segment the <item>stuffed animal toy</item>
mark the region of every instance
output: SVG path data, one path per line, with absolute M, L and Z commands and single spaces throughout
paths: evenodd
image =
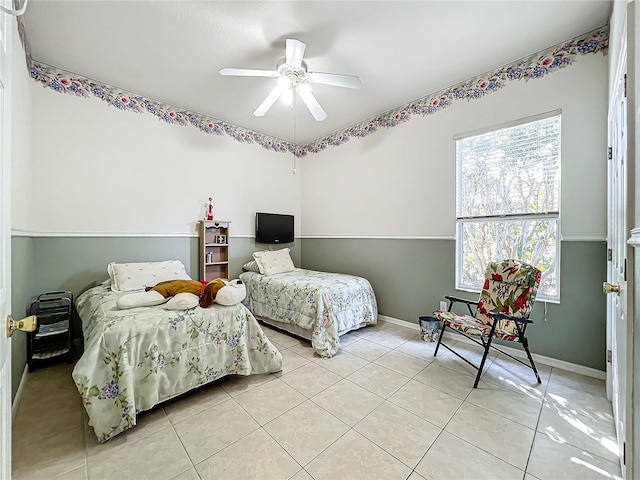
M 122 296 L 117 301 L 118 308 L 125 309 L 146 306 L 158 305 L 170 299 L 163 307 L 170 310 L 179 310 L 192 308 L 199 304 L 203 308 L 209 308 L 214 302 L 223 305 L 233 305 L 242 301 L 246 295 L 246 289 L 243 283 L 239 280 L 228 281 L 221 278 L 217 278 L 209 282 L 190 280 L 173 280 L 161 282 L 152 287 L 146 287 L 144 293 L 135 293 Z
M 152 290 L 158 292 L 165 298 L 173 297 L 181 293 L 190 293 L 199 297 L 199 303 L 202 308 L 207 308 L 212 305 L 219 290 L 225 286 L 224 280 L 217 278 L 207 283 L 193 280 L 172 280 L 161 282 L 153 287 L 146 287 L 145 290 L 147 292 Z

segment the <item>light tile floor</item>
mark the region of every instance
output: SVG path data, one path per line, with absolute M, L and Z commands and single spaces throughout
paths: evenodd
M 532 372 L 500 354 L 490 356 L 478 389 L 472 389 L 474 370 L 443 348 L 434 360 L 435 343 L 421 342 L 417 330 L 382 322 L 342 337 L 342 350 L 332 359 L 317 358 L 307 341 L 264 327 L 267 334 L 284 355 L 283 371 L 275 374 L 229 377 L 140 415 L 138 425 L 103 445 L 97 443 L 70 376 L 72 366 L 64 364 L 48 367 L 29 374 L 13 430 L 13 479 L 218 479 L 371 480 L 500 479 L 543 480 L 554 479 L 604 480 L 621 478 L 611 404 L 606 400 L 604 382 L 539 364 L 542 384 L 537 386 Z M 474 346 L 458 342 L 454 346 L 476 360 L 481 352 Z

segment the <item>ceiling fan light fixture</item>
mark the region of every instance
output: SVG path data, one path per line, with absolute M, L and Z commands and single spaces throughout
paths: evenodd
M 291 84 L 290 80 L 286 77 L 281 75 L 278 79 L 278 86 L 283 93 L 287 90 L 291 89 Z
M 290 79 L 284 76 L 280 76 L 278 80 L 278 88 L 280 92 L 280 99 L 283 104 L 289 107 L 293 107 L 294 95 L 293 88 L 292 84 Z
M 306 63 L 303 59 L 305 44 L 295 39 L 286 39 L 286 58 L 277 64 L 276 70 L 258 70 L 231 68 L 224 68 L 219 71 L 220 75 L 266 77 L 277 77 L 279 82 L 253 113 L 257 116 L 263 116 L 279 98 L 285 104 L 293 109 L 294 95 L 297 93 L 316 121 L 322 121 L 328 116 L 312 93 L 310 83 L 322 84 L 347 88 L 356 89 L 360 87 L 361 83 L 358 76 L 340 74 L 316 72 L 308 72 Z
M 292 88 L 288 88 L 288 89 L 282 91 L 280 98 L 281 101 L 285 106 L 293 108 L 294 98 L 294 93 Z

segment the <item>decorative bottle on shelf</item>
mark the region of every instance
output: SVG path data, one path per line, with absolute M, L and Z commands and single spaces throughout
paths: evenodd
M 207 211 L 206 220 L 211 221 L 214 219 L 214 212 L 212 202 L 212 197 L 209 197 L 209 202 L 207 207 Z
M 212 252 L 207 252 L 206 257 L 206 263 L 212 263 Z

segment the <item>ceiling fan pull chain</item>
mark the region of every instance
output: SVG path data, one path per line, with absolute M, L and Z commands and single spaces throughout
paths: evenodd
M 298 149 L 296 139 L 297 113 L 295 109 L 296 103 L 296 97 L 294 94 L 292 104 L 292 109 L 294 113 L 293 118 L 293 145 L 294 149 L 293 162 L 293 174 L 296 175 L 297 169 L 296 170 L 297 152 Z

